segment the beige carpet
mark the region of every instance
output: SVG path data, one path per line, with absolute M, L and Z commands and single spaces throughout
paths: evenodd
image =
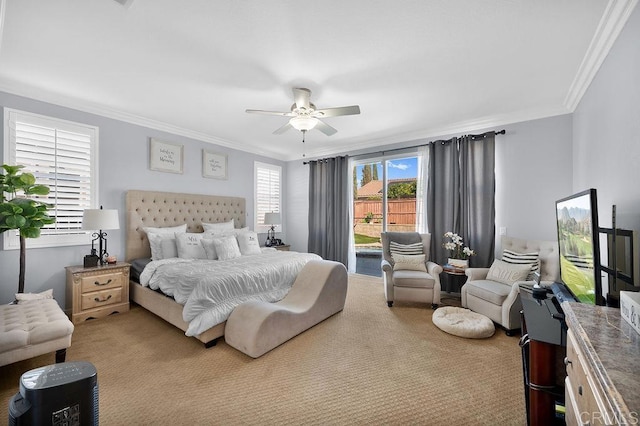
M 430 305 L 395 303 L 393 308 L 387 308 L 380 279 L 354 274 L 350 279 L 345 310 L 256 360 L 237 351 L 222 342 L 209 349 L 138 306 L 128 313 L 86 322 L 76 327 L 66 361 L 87 360 L 97 367 L 100 399 L 100 422 L 104 425 L 145 424 L 230 424 L 290 425 L 313 424 L 332 425 L 355 424 L 488 425 L 525 424 L 521 360 L 517 337 L 507 337 L 501 330 L 487 340 L 469 340 L 446 334 L 432 324 Z M 52 354 L 0 368 L 0 419 L 7 419 L 8 400 L 18 389 L 19 376 L 27 370 L 55 362 Z

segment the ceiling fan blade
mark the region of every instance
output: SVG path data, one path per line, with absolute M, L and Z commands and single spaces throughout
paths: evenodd
M 271 111 L 259 110 L 247 109 L 246 112 L 249 113 L 267 115 L 286 116 L 291 117 L 295 116 L 295 114 L 291 112 L 285 112 Z
M 308 110 L 310 107 L 310 100 L 311 90 L 304 88 L 293 88 L 292 90 L 293 92 L 294 102 L 297 108 L 303 108 Z
M 337 131 L 338 130 L 329 125 L 319 120 L 318 121 L 314 128 L 320 131 L 325 134 L 325 135 L 330 136 L 336 133 Z
M 353 115 L 360 114 L 360 109 L 358 105 L 351 106 L 339 107 L 332 108 L 328 108 L 316 110 L 312 115 L 317 118 L 324 118 L 338 116 L 349 115 Z
M 285 132 L 291 128 L 293 127 L 291 125 L 288 121 L 287 123 L 273 132 L 273 134 L 279 135 Z

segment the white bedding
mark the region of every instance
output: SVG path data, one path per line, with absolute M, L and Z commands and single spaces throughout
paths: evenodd
M 265 250 L 262 254 L 242 257 L 223 261 L 217 260 L 187 259 L 173 258 L 150 262 L 140 275 L 140 283 L 174 298 L 179 304 L 183 305 L 183 318 L 189 325 L 186 336 L 195 336 L 226 320 L 236 305 L 249 300 L 258 300 L 273 302 L 281 300 L 289 291 L 298 273 L 309 260 L 322 258 L 315 254 L 270 250 Z

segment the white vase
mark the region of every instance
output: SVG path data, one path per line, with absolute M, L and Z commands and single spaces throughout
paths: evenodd
M 468 267 L 468 260 L 449 258 L 448 260 L 448 264 L 457 268 L 461 268 L 464 269 Z

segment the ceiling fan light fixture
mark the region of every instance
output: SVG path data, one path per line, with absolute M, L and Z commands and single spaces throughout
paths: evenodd
M 290 119 L 289 124 L 295 129 L 300 131 L 305 132 L 314 128 L 317 124 L 319 120 L 313 117 L 305 116 L 297 116 Z

